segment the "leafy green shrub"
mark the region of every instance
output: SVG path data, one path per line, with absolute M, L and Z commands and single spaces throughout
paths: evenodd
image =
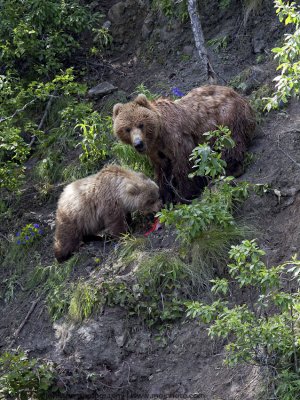
M 173 0 L 155 0 L 152 4 L 153 8 L 156 10 L 161 10 L 164 15 L 170 19 L 174 18 L 178 19 L 182 22 L 186 22 L 188 20 L 189 16 L 187 6 L 187 1 L 185 0 L 181 0 L 177 1 Z
M 158 214 L 160 221 L 168 226 L 174 226 L 181 246 L 181 251 L 183 255 L 189 255 L 191 266 L 191 274 L 193 282 L 192 286 L 205 287 L 214 274 L 216 267 L 219 271 L 221 267 L 226 265 L 227 255 L 230 245 L 243 238 L 245 234 L 250 234 L 251 230 L 240 222 L 236 221 L 233 215 L 233 208 L 235 203 L 244 200 L 248 195 L 248 183 L 242 182 L 233 187 L 228 177 L 216 184 L 213 190 L 206 188 L 204 191 L 200 200 L 195 200 L 190 204 L 176 205 L 175 207 L 171 205 L 168 209 L 164 209 Z
M 223 36 L 214 38 L 207 41 L 207 45 L 217 52 L 219 52 L 226 49 L 228 45 L 229 37 L 226 35 Z
M 249 98 L 250 103 L 252 107 L 255 111 L 257 121 L 260 122 L 264 113 L 266 113 L 266 107 L 265 109 L 266 102 L 265 97 L 271 95 L 273 90 L 272 89 L 269 84 L 265 84 L 260 86 L 257 90 L 254 90 L 251 94 Z
M 204 232 L 209 232 L 211 228 L 218 226 L 225 229 L 235 224 L 232 212 L 233 200 L 245 192 L 247 196 L 247 189 L 243 183 L 243 187 L 235 186 L 231 186 L 229 182 L 222 182 L 222 185 L 218 185 L 218 189 L 212 190 L 206 188 L 203 193 L 201 200 L 194 200 L 190 205 L 184 204 L 174 206 L 170 205 L 169 209 L 163 209 L 158 214 L 160 221 L 168 226 L 173 225 L 176 229 L 178 239 L 184 244 L 190 244 Z
M 228 300 L 230 281 L 224 278 L 214 279 L 211 292 L 220 297 L 211 304 L 192 302 L 187 302 L 188 316 L 199 318 L 210 325 L 208 330 L 209 336 L 226 338 L 229 342 L 226 346 L 227 354 L 226 363 L 233 365 L 242 361 L 267 367 L 269 371 L 269 378 L 273 382 L 274 375 L 278 393 L 282 393 L 282 398 L 288 399 L 286 386 L 289 381 L 290 389 L 297 399 L 300 394 L 299 387 L 293 380 L 298 370 L 299 336 L 295 328 L 298 322 L 300 306 L 299 299 L 299 289 L 292 289 L 291 282 L 295 280 L 298 284 L 300 273 L 300 262 L 295 258 L 278 266 L 268 268 L 261 259 L 266 253 L 258 247 L 255 241 L 244 240 L 240 245 L 231 247 L 229 256 L 232 261 L 228 266 L 230 276 L 240 288 L 248 288 L 252 304 L 232 304 Z M 286 291 L 282 290 L 281 281 L 283 277 L 287 284 Z
M 165 252 L 160 252 L 141 263 L 137 272 L 137 286 L 136 291 L 140 293 L 139 300 L 135 307 L 135 313 L 141 318 L 150 326 L 163 324 L 167 324 L 183 316 L 184 309 L 183 304 L 183 282 L 188 276 L 186 264 L 179 259 L 176 255 L 171 255 Z
M 159 95 L 150 91 L 142 82 L 141 84 L 137 86 L 134 93 L 138 95 L 139 94 L 144 94 L 147 98 L 147 99 L 151 101 L 156 99 L 159 98 Z
M 266 108 L 269 112 L 272 108 L 276 109 L 283 103 L 285 104 L 292 96 L 299 97 L 300 91 L 300 22 L 300 7 L 294 2 L 285 2 L 282 0 L 275 0 L 276 12 L 280 21 L 286 23 L 284 25 L 293 24 L 295 28 L 295 32 L 291 34 L 285 34 L 284 45 L 280 47 L 273 48 L 272 50 L 275 54 L 275 59 L 278 59 L 279 63 L 278 70 L 281 70 L 281 74 L 274 79 L 275 83 L 276 91 L 273 97 L 267 99 L 268 101 Z
M 219 126 L 217 130 L 205 133 L 203 135 L 206 139 L 205 144 L 199 144 L 193 151 L 189 159 L 194 162 L 193 169 L 196 169 L 196 171 L 188 175 L 191 179 L 195 176 L 207 176 L 213 179 L 225 174 L 226 162 L 222 158 L 222 151 L 233 148 L 235 146 L 235 142 L 231 137 L 231 131 L 227 127 Z
M 132 315 L 134 315 L 134 306 L 136 303 L 135 295 L 128 285 L 122 282 L 110 281 L 106 281 L 101 284 L 101 289 L 105 297 L 106 304 L 109 306 L 113 306 L 117 305 L 122 307 L 127 310 L 131 310 Z
M 237 239 L 241 239 L 245 233 L 249 233 L 250 229 L 235 220 L 233 213 L 236 204 L 243 201 L 248 197 L 250 186 L 247 182 L 235 183 L 232 177 L 224 178 L 226 163 L 221 157 L 222 151 L 235 145 L 229 129 L 224 126 L 215 131 L 206 133 L 206 142 L 196 147 L 193 151 L 190 158 L 194 163 L 195 172 L 191 173 L 189 177 L 200 176 L 206 176 L 211 179 L 211 187 L 205 188 L 200 199 L 193 200 L 191 204 L 171 205 L 167 208 L 163 209 L 157 214 L 161 222 L 169 226 L 174 226 L 182 249 L 183 254 L 190 254 L 193 280 L 198 282 L 199 287 L 207 285 L 214 272 L 214 268 L 225 265 L 229 248 Z
M 279 400 L 294 400 L 299 398 L 300 392 L 300 388 L 299 373 L 293 372 L 293 368 L 289 368 L 291 369 L 286 369 L 281 371 L 276 375 L 275 380 L 275 394 Z
M 18 293 L 25 283 L 23 283 L 27 280 L 29 270 L 34 267 L 35 263 L 39 261 L 39 255 L 38 251 L 41 245 L 41 238 L 43 233 L 41 228 L 34 228 L 39 224 L 28 224 L 14 236 L 10 235 L 7 239 L 3 245 L 3 250 L 1 247 L 0 262 L 1 266 L 5 269 L 6 273 L 3 282 L 3 289 L 1 296 L 7 303 L 14 298 L 16 293 Z
M 24 141 L 20 135 L 21 131 L 19 128 L 15 128 L 6 123 L 1 126 L 0 133 L 0 188 L 5 188 L 10 190 L 14 190 L 18 189 L 23 180 L 25 168 L 24 164 L 29 154 L 30 150 L 28 146 Z
M 63 96 L 58 102 L 58 109 L 55 108 L 49 115 L 49 124 L 52 128 L 47 135 L 43 134 L 39 134 L 39 142 L 37 148 L 37 156 L 43 157 L 36 165 L 34 171 L 35 176 L 39 182 L 39 187 L 40 193 L 51 189 L 51 185 L 59 181 L 68 182 L 81 178 L 99 169 L 99 162 L 95 159 L 100 158 L 102 154 L 100 144 L 97 133 L 95 133 L 95 143 L 91 137 L 83 139 L 85 150 L 85 154 L 80 155 L 85 161 L 79 164 L 77 156 L 75 160 L 66 159 L 61 150 L 73 150 L 75 155 L 75 149 L 81 145 L 79 131 L 81 121 L 95 120 L 94 114 L 91 103 L 80 102 L 75 98 L 68 96 Z M 97 154 L 97 145 L 100 147 L 99 156 Z M 90 126 L 86 126 L 87 131 Z
M 6 89 L 0 95 L 3 100 L 1 107 L 3 117 L 0 121 L 0 187 L 12 190 L 18 189 L 24 181 L 25 168 L 24 164 L 30 154 L 31 147 L 23 138 L 25 132 L 29 137 L 37 139 L 38 147 L 37 156 L 42 156 L 44 161 L 36 167 L 36 175 L 42 179 L 46 177 L 48 183 L 53 183 L 57 178 L 57 173 L 62 149 L 68 147 L 74 138 L 74 128 L 77 122 L 74 115 L 75 110 L 81 116 L 83 106 L 75 107 L 77 100 L 70 103 L 72 96 L 80 96 L 86 92 L 86 86 L 74 82 L 75 77 L 72 69 L 68 69 L 58 75 L 51 81 L 44 83 L 34 81 L 25 88 L 18 82 L 7 80 Z M 52 98 L 54 102 L 61 97 L 69 98 L 69 103 L 65 101 L 66 106 L 63 110 L 59 110 L 55 119 L 55 124 L 46 134 L 39 129 L 36 121 L 36 113 L 43 109 Z
M 189 159 L 194 162 L 194 167 L 195 171 L 189 175 L 190 178 L 197 176 L 206 176 L 211 179 L 214 184 L 212 188 L 206 187 L 200 199 L 193 200 L 191 204 L 171 205 L 157 214 L 161 222 L 165 223 L 167 226 L 171 225 L 175 226 L 177 233 L 177 238 L 185 245 L 189 245 L 201 236 L 205 232 L 209 233 L 211 229 L 219 228 L 226 229 L 235 225 L 233 214 L 233 203 L 237 201 L 243 201 L 248 195 L 248 184 L 244 182 L 232 184 L 233 178 L 231 177 L 224 178 L 226 163 L 221 157 L 223 150 L 234 147 L 235 143 L 231 137 L 231 131 L 226 127 L 221 127 L 217 130 L 205 133 L 206 142 L 197 146 L 193 151 Z
M 0 357 L 0 398 L 12 398 L 22 400 L 29 400 L 34 398 L 39 399 L 44 398 L 48 391 L 54 380 L 54 370 L 52 364 L 48 363 L 41 363 L 36 359 L 29 359 L 26 353 L 22 352 L 13 353 L 5 352 Z
M 51 185 L 59 181 L 63 172 L 61 162 L 62 164 L 62 155 L 57 153 L 53 151 L 47 156 L 38 162 L 35 167 L 34 172 L 35 177 L 39 180 L 43 189 L 47 188 L 51 189 Z
M 37 73 L 41 76 L 46 76 L 54 73 L 63 67 L 63 63 L 74 53 L 74 50 L 79 48 L 79 43 L 78 38 L 81 33 L 91 30 L 96 24 L 100 17 L 99 13 L 92 13 L 89 8 L 77 0 L 67 1 L 54 0 L 46 2 L 39 0 L 29 0 L 25 2 L 9 0 L 3 2 L 1 9 L 0 38 L 1 62 L 9 68 L 17 70 L 23 75 L 27 75 L 33 78 Z M 102 31 L 97 34 L 102 36 Z
M 112 143 L 112 118 L 109 116 L 104 117 L 96 112 L 94 112 L 76 126 L 81 129 L 82 135 L 82 140 L 80 144 L 82 148 L 82 152 L 80 156 L 80 162 L 86 165 L 90 169 L 95 169 L 95 165 L 99 171 L 101 164 L 109 157 Z
M 112 44 L 113 39 L 107 28 L 102 27 L 100 28 L 92 28 L 92 31 L 94 35 L 93 40 L 93 42 L 94 46 L 90 48 L 90 53 L 93 55 L 99 55 L 101 52 Z
M 224 10 L 228 9 L 231 3 L 231 0 L 218 0 L 220 9 L 223 10 Z
M 183 315 L 184 309 L 183 300 L 184 296 L 183 291 L 183 281 L 188 278 L 188 270 L 187 266 L 179 257 L 168 252 L 159 252 L 144 258 L 140 263 L 136 274 L 137 280 L 132 287 L 124 283 L 106 282 L 102 285 L 107 301 L 107 305 L 119 305 L 127 309 L 130 315 L 137 316 L 150 327 L 155 326 L 166 326 Z
M 28 288 L 34 289 L 39 293 L 46 293 L 46 301 L 49 313 L 53 320 L 54 321 L 60 318 L 67 313 L 70 303 L 72 291 L 70 286 L 66 282 L 77 264 L 79 260 L 79 255 L 75 255 L 62 265 L 56 263 L 48 266 L 37 265 L 33 272 L 29 277 L 27 284 Z

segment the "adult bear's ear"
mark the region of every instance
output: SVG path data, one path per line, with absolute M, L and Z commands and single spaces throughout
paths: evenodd
M 134 101 L 134 102 L 143 107 L 151 109 L 151 105 L 147 98 L 144 94 L 139 94 Z
M 119 103 L 118 103 L 114 105 L 113 110 L 113 121 L 116 118 L 120 111 L 123 106 L 123 104 Z
M 136 196 L 140 194 L 140 189 L 138 185 L 130 184 L 126 186 L 126 193 L 129 195 Z

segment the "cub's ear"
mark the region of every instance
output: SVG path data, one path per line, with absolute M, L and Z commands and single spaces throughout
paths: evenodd
M 151 105 L 147 98 L 144 94 L 139 94 L 134 101 L 134 102 L 143 107 L 151 109 Z
M 149 176 L 148 178 L 144 173 L 140 172 L 137 172 L 137 174 L 141 179 L 145 180 L 149 180 Z
M 123 104 L 119 103 L 118 103 L 114 105 L 113 110 L 113 121 L 116 118 L 120 111 L 123 106 Z
M 136 196 L 140 194 L 140 187 L 139 189 L 138 185 L 128 184 L 130 185 L 127 185 L 126 189 L 126 193 L 129 195 Z

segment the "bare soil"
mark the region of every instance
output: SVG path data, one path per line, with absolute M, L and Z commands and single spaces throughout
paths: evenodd
M 119 307 L 102 309 L 98 314 L 80 324 L 75 324 L 63 318 L 54 323 L 49 316 L 44 298 L 23 287 L 21 282 L 15 286 L 13 299 L 6 304 L 4 300 L 5 281 L 10 275 L 8 269 L 0 269 L 1 291 L 0 305 L 2 317 L 0 324 L 0 345 L 2 349 L 19 347 L 28 351 L 28 355 L 54 361 L 59 374 L 58 385 L 63 392 L 56 398 L 79 399 L 118 398 L 197 398 L 211 400 L 258 400 L 264 378 L 263 371 L 256 367 L 242 365 L 232 368 L 223 365 L 225 343 L 208 338 L 206 326 L 184 319 L 179 321 L 158 340 L 157 332 L 141 325 L 137 319 L 128 317 L 125 311 Z M 264 117 L 249 151 L 253 154 L 253 158 L 241 180 L 270 185 L 268 192 L 262 196 L 254 195 L 245 202 L 239 214 L 253 226 L 261 246 L 267 253 L 268 264 L 280 263 L 300 250 L 300 232 L 298 226 L 300 214 L 300 104 L 294 100 L 288 107 Z M 106 59 L 111 64 L 102 77 L 109 79 L 130 97 L 138 83 L 143 82 L 150 88 L 167 95 L 173 85 L 185 92 L 201 84 L 201 71 L 195 53 L 186 61 L 179 57 L 183 45 L 193 45 L 188 23 L 173 34 L 164 49 L 158 49 L 157 56 L 147 60 L 136 55 L 145 53 L 148 44 L 139 37 L 135 45 L 129 44 L 121 51 L 116 50 Z M 205 33 L 208 38 L 225 35 L 230 37 L 228 47 L 217 52 L 209 51 L 221 84 L 227 82 L 248 67 L 253 67 L 257 56 L 253 52 L 253 40 L 260 37 L 264 42 L 264 49 L 261 53 L 266 61 L 258 66 L 264 71 L 258 85 L 269 82 L 274 73 L 274 66 L 269 57 L 269 50 L 282 32 L 269 2 L 264 8 L 250 18 L 245 28 L 238 10 L 225 13 L 222 19 L 216 22 L 210 8 L 204 9 Z M 57 188 L 48 202 L 40 201 L 34 187 L 29 184 L 15 209 L 15 215 L 0 226 L 0 233 L 5 236 L 30 222 L 40 223 L 46 231 L 38 249 L 42 265 L 51 265 L 54 260 L 52 249 L 54 218 L 56 202 L 61 189 Z M 105 245 L 103 241 L 86 244 L 81 248 L 82 262 L 75 267 L 70 279 L 91 279 L 99 267 L 94 258 L 102 259 L 99 269 L 113 254 L 116 242 Z M 153 247 L 167 249 L 174 247 L 174 237 L 164 229 L 150 237 Z M 13 341 L 13 334 L 26 318 L 26 322 L 18 337 Z M 37 305 L 27 320 L 26 316 L 33 302 L 38 299 Z M 95 71 L 87 78 L 92 84 L 99 78 Z M 26 268 L 33 268 L 36 263 L 34 257 Z M 100 110 L 107 98 L 95 104 Z M 257 85 L 255 75 L 252 82 Z

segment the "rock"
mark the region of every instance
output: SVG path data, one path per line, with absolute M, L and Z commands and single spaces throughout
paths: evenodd
M 142 37 L 144 40 L 149 38 L 151 34 L 153 31 L 154 23 L 154 19 L 153 21 L 152 15 L 148 15 L 146 18 L 142 27 L 142 32 L 141 30 Z
M 299 193 L 299 189 L 298 189 L 294 187 L 290 187 L 292 188 L 283 189 L 282 192 L 282 196 L 293 197 L 295 196 L 298 191 Z
M 108 17 L 110 21 L 116 24 L 122 23 L 124 19 L 124 14 L 126 7 L 124 2 L 118 2 L 112 6 L 108 12 Z
M 83 322 L 81 326 L 69 325 L 64 321 L 60 326 L 57 322 L 55 328 L 57 337 L 60 341 L 56 344 L 57 350 L 57 354 L 63 354 L 70 357 L 75 362 L 89 369 L 97 363 L 101 364 L 105 364 L 116 367 L 122 361 L 122 350 L 119 345 L 121 341 L 125 341 L 124 327 L 124 322 L 121 317 L 123 313 L 117 310 L 114 316 L 103 314 L 100 320 L 88 320 Z M 120 316 L 120 320 L 115 320 L 116 313 Z M 117 340 L 113 340 L 113 337 L 118 338 L 119 344 L 117 344 Z M 124 338 L 120 338 L 123 334 Z
M 101 98 L 108 94 L 112 93 L 117 90 L 118 90 L 118 88 L 108 82 L 103 82 L 92 88 L 88 91 L 88 96 L 91 97 L 97 97 Z
M 188 56 L 192 56 L 194 51 L 194 47 L 190 45 L 186 45 L 185 47 L 184 45 L 182 52 L 183 54 Z
M 102 24 L 102 28 L 109 30 L 111 27 L 111 23 L 112 25 L 111 21 L 108 20 L 106 21 Z
M 123 347 L 126 341 L 127 337 L 126 333 L 123 334 L 119 336 L 115 336 L 115 338 L 116 342 L 119 347 Z
M 174 22 L 172 25 L 172 26 L 167 25 L 163 27 L 159 30 L 160 34 L 160 40 L 163 42 L 168 42 L 176 37 L 182 32 L 182 28 L 179 22 Z
M 254 54 L 256 54 L 260 53 L 265 49 L 266 45 L 265 40 L 263 38 L 259 37 L 254 37 L 252 40 L 252 45 Z
M 244 72 L 244 77 L 242 74 L 242 80 L 240 84 L 238 86 L 239 90 L 241 90 L 243 94 L 249 95 L 253 90 L 255 90 L 260 87 L 265 80 L 268 72 L 262 68 L 257 66 L 253 66 L 249 68 Z

